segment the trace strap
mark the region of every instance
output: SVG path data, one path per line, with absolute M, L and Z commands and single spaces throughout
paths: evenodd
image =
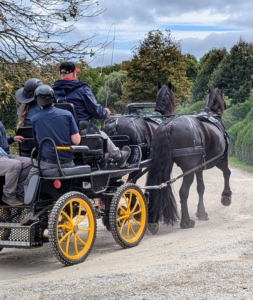
M 159 184 L 161 185 L 151 186 L 139 187 L 142 189 L 161 189 L 165 187 L 169 184 L 173 183 L 180 178 L 185 176 L 195 171 L 211 162 L 223 156 L 223 152 L 221 153 L 209 160 L 204 163 L 201 164 L 197 166 L 192 169 L 189 170 L 184 173 L 183 173 L 177 177 L 167 181 L 164 183 Z

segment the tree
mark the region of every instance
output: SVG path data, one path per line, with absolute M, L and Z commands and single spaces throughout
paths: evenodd
M 34 62 L 39 63 L 45 61 L 53 60 L 70 59 L 74 57 L 87 55 L 86 48 L 90 45 L 92 37 L 88 39 L 82 39 L 76 42 L 70 43 L 68 36 L 71 31 L 73 31 L 75 23 L 85 17 L 94 17 L 103 12 L 98 8 L 96 0 L 42 0 L 38 1 L 6 0 L 2 0 L 0 4 L 0 63 L 11 64 L 26 62 Z M 88 10 L 92 9 L 96 4 L 96 7 L 89 16 Z
M 124 110 L 125 104 L 122 100 L 123 90 L 125 80 L 126 82 L 127 76 L 127 72 L 123 70 L 117 72 L 115 71 L 110 74 L 105 76 L 105 82 L 104 86 L 100 87 L 100 88 L 97 95 L 97 100 L 105 106 L 108 106 L 112 112 L 119 112 Z
M 187 64 L 186 75 L 189 80 L 193 82 L 195 82 L 197 76 L 199 65 L 199 64 L 195 56 L 189 53 L 188 53 L 184 55 L 186 64 Z
M 212 87 L 209 82 L 212 75 L 215 70 L 227 54 L 227 50 L 224 48 L 222 49 L 213 49 L 207 53 L 200 59 L 199 70 L 198 75 L 197 73 L 196 79 L 192 87 L 192 102 L 196 102 L 199 101 L 204 100 L 207 94 L 209 86 L 211 89 Z
M 155 98 L 157 90 L 157 83 L 167 84 L 168 80 L 172 82 L 173 90 L 176 95 L 178 102 L 183 102 L 188 100 L 190 96 L 190 88 L 191 84 L 186 75 L 187 66 L 184 57 L 181 53 L 180 42 L 176 41 L 172 38 L 170 30 L 166 30 L 164 34 L 159 30 L 155 30 L 148 32 L 147 36 L 133 51 L 133 56 L 130 61 L 122 63 L 122 68 L 128 72 L 128 77 L 127 81 L 124 85 L 125 90 L 124 91 L 123 98 L 125 102 L 146 102 L 155 101 Z
M 243 102 L 249 98 L 251 90 L 253 87 L 253 44 L 241 40 L 231 48 L 230 52 L 222 62 L 212 76 L 211 81 L 212 84 L 220 88 L 223 88 L 225 95 L 232 99 L 232 104 Z

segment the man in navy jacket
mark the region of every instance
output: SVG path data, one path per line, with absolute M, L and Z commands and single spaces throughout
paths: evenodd
M 57 102 L 61 103 L 63 102 L 72 103 L 75 108 L 78 120 L 79 121 L 90 121 L 91 118 L 100 119 L 106 118 L 110 116 L 110 112 L 109 108 L 103 108 L 102 105 L 98 104 L 89 86 L 84 82 L 77 80 L 77 72 L 80 72 L 80 69 L 75 67 L 74 63 L 70 62 L 63 62 L 60 66 L 59 70 L 61 79 L 57 80 L 53 85 L 53 90 L 54 90 Z M 120 168 L 124 168 L 131 153 L 130 147 L 126 146 L 123 147 L 121 152 L 118 147 L 116 147 L 104 131 L 100 131 L 101 136 L 105 139 L 107 139 L 107 145 L 108 151 L 110 155 L 117 163 Z

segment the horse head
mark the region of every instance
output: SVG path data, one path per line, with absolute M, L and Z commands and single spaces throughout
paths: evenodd
M 218 88 L 212 88 L 214 89 L 209 89 L 209 92 L 206 98 L 204 106 L 204 111 L 207 112 L 211 112 L 218 115 L 222 116 L 226 108 L 226 104 L 224 99 L 223 96 L 222 90 Z
M 175 109 L 175 97 L 173 91 L 172 93 L 171 84 L 170 82 L 166 85 L 161 86 L 160 82 L 159 84 L 158 82 L 158 91 L 156 97 L 156 106 L 154 111 L 161 113 L 162 115 L 173 114 Z

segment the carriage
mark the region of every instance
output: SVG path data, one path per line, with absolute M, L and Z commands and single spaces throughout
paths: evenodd
M 54 254 L 60 262 L 66 265 L 73 265 L 83 262 L 89 254 L 95 241 L 97 228 L 97 220 L 102 219 L 103 223 L 112 234 L 116 242 L 123 248 L 129 248 L 138 245 L 144 236 L 147 225 L 147 201 L 143 192 L 136 184 L 123 182 L 122 177 L 143 168 L 149 164 L 150 159 L 143 160 L 140 145 L 129 145 L 131 149 L 131 155 L 125 168 L 121 169 L 110 159 L 105 169 L 100 169 L 99 162 L 103 157 L 106 150 L 106 144 L 99 134 L 86 132 L 82 123 L 81 145 L 77 146 L 63 147 L 56 145 L 53 140 L 49 139 L 57 154 L 58 150 L 71 151 L 75 153 L 76 167 L 62 169 L 58 159 L 58 169 L 40 170 L 40 175 L 36 175 L 31 178 L 26 192 L 23 206 L 13 207 L 0 202 L 0 252 L 4 248 L 27 248 L 42 247 L 45 242 L 49 242 Z M 115 136 L 112 141 L 120 148 L 129 144 L 128 136 Z M 20 128 L 19 134 L 23 135 L 27 140 L 32 139 L 32 127 Z M 34 151 L 39 151 L 36 155 L 39 165 L 41 148 L 47 137 L 31 152 L 32 158 Z M 28 224 L 22 225 L 22 221 L 32 209 L 34 214 Z M 61 108 L 70 110 L 75 117 L 74 107 L 70 104 L 57 104 Z M 2 189 L 4 182 L 4 178 L 0 178 L 0 200 L 2 196 Z

